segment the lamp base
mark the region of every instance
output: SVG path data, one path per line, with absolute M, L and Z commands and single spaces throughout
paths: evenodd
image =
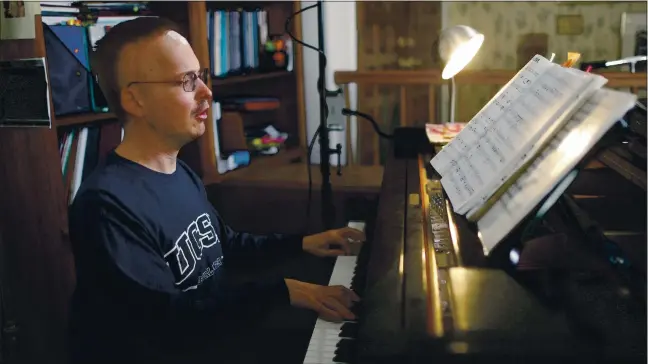
M 393 130 L 393 147 L 394 157 L 397 159 L 412 159 L 417 158 L 419 154 L 434 154 L 434 148 L 428 138 L 424 127 L 400 127 Z

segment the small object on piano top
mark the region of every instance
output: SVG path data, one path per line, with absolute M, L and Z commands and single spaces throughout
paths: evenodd
M 349 238 L 349 246 L 351 251 L 349 255 L 354 256 L 358 255 L 361 248 L 363 242 L 356 241 Z M 365 222 L 359 221 L 350 221 L 347 226 L 351 228 L 365 232 Z
M 359 230 L 365 232 L 365 222 L 359 221 L 349 221 L 348 225 L 347 226 L 351 228 Z

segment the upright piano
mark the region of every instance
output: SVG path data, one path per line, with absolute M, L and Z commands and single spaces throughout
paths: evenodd
M 592 163 L 585 159 L 579 168 L 583 171 L 546 212 L 534 211 L 492 251 L 485 255 L 475 225 L 454 212 L 435 172 L 429 162 L 434 152 L 423 151 L 414 156 L 397 158 L 390 154 L 386 163 L 376 217 L 366 225 L 368 240 L 357 259 L 338 259 L 332 277 L 335 283 L 350 283 L 363 300 L 354 310 L 358 315 L 357 321 L 330 325 L 318 320 L 320 331 L 314 333 L 303 363 L 646 363 L 646 222 L 645 167 L 635 172 L 643 175 L 643 189 L 630 177 L 613 179 L 621 174 L 612 168 L 590 169 Z M 594 154 L 599 158 L 607 150 L 627 148 L 627 137 L 637 132 L 627 125 L 625 129 Z M 617 238 L 630 235 L 639 237 L 624 247 Z M 608 221 L 633 220 L 631 226 L 607 225 Z M 645 111 L 636 123 L 643 124 L 644 167 L 645 163 Z M 634 199 L 632 207 L 610 202 Z M 597 204 L 586 196 L 599 196 Z

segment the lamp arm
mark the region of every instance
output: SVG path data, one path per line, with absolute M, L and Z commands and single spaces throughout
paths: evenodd
M 456 95 L 456 87 L 455 78 L 453 77 L 449 80 L 451 80 L 451 87 L 450 108 L 450 115 L 449 122 L 454 124 L 455 120 L 455 115 Z

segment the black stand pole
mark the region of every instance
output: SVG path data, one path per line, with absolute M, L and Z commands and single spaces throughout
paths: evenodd
M 318 33 L 318 41 L 320 50 L 318 63 L 319 67 L 318 88 L 320 100 L 320 131 L 319 135 L 320 147 L 320 169 L 322 177 L 321 197 L 322 215 L 323 225 L 326 230 L 332 229 L 335 219 L 335 211 L 332 199 L 332 188 L 330 180 L 330 159 L 331 151 L 329 141 L 329 130 L 327 121 L 326 98 L 327 94 L 326 91 L 325 74 L 326 60 L 324 50 L 323 1 L 317 1 Z

